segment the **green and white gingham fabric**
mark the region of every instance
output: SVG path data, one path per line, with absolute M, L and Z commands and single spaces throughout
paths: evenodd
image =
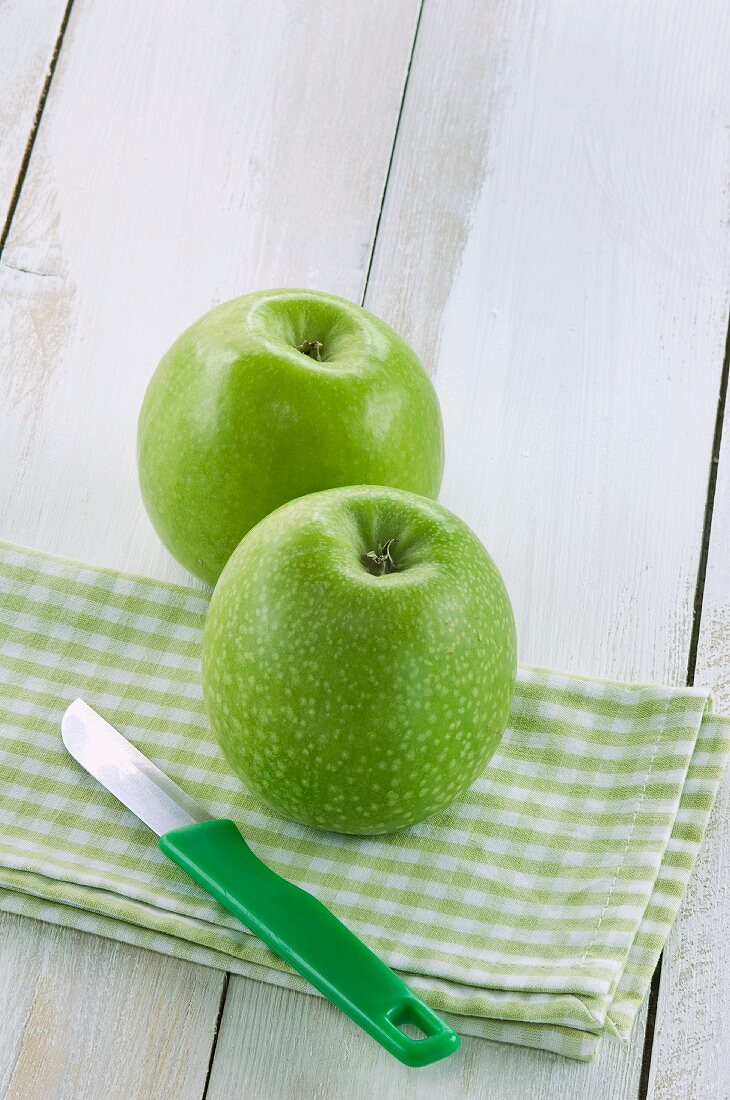
M 59 722 L 67 703 L 80 694 L 214 814 L 235 818 L 256 852 L 277 871 L 311 890 L 464 1033 L 546 1049 L 578 1059 L 590 1059 L 604 1033 L 627 1039 L 693 868 L 728 751 L 730 722 L 710 715 L 707 691 L 603 682 L 534 669 L 521 668 L 509 729 L 485 774 L 455 806 L 423 825 L 382 838 L 353 838 L 311 830 L 278 818 L 237 783 L 218 752 L 200 701 L 199 650 L 208 597 L 200 591 L 67 562 L 0 543 L 0 908 L 310 992 L 305 984 L 158 851 L 153 835 L 64 753 Z

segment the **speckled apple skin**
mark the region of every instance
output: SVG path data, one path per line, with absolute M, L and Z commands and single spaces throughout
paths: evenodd
M 387 324 L 345 299 L 313 291 L 275 290 L 244 296 L 211 310 L 180 336 L 161 361 L 149 384 L 138 423 L 138 465 L 143 501 L 160 538 L 179 562 L 212 585 L 241 538 L 260 520 L 287 501 L 324 488 L 365 483 L 389 485 L 436 497 L 444 468 L 442 423 L 436 393 L 417 356 Z M 321 341 L 324 361 L 320 363 L 297 349 L 306 340 Z
M 211 602 L 203 641 L 203 685 L 206 708 L 226 759 L 242 780 L 280 814 L 315 827 L 355 834 L 385 833 L 415 824 L 443 809 L 472 783 L 493 755 L 507 724 L 515 683 L 516 641 L 512 607 L 499 572 L 479 540 L 462 521 L 437 503 L 416 495 L 383 487 L 359 486 L 318 493 L 289 503 L 266 518 L 243 539 L 222 573 Z M 365 555 L 391 538 L 398 571 L 380 577 L 368 572 Z

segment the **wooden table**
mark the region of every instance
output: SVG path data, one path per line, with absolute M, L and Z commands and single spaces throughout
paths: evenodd
M 0 537 L 70 556 L 165 578 L 187 579 L 158 543 L 140 505 L 134 461 L 135 419 L 150 372 L 175 334 L 214 303 L 261 286 L 320 287 L 363 302 L 411 340 L 433 375 L 444 408 L 448 457 L 442 500 L 471 522 L 501 566 L 515 602 L 522 660 L 593 674 L 713 686 L 719 709 L 730 709 L 730 430 L 723 436 L 730 248 L 728 190 L 730 159 L 730 6 L 723 0 L 442 0 L 189 0 L 2 0 L 0 8 L 0 217 L 5 221 L 1 265 Z M 629 1048 L 607 1042 L 589 1067 L 531 1051 L 467 1039 L 459 1056 L 427 1071 L 408 1071 L 387 1057 L 326 1003 L 72 931 L 0 915 L 0 1095 L 14 1100 L 300 1098 L 703 1098 L 729 1097 L 730 788 L 725 784 L 692 886 Z

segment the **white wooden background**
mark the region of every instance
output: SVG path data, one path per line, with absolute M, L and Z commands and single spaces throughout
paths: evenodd
M 436 380 L 446 419 L 447 467 L 442 499 L 473 524 L 500 563 L 516 606 L 522 660 L 589 673 L 681 683 L 689 676 L 716 689 L 719 709 L 730 710 L 730 428 L 721 447 L 729 289 L 730 8 L 725 0 L 505 0 L 154 0 L 0 0 L 0 422 L 0 537 L 70 556 L 166 578 L 184 579 L 152 534 L 138 498 L 134 460 L 135 418 L 150 371 L 176 332 L 214 303 L 258 287 L 302 284 L 362 300 L 410 339 Z M 730 787 L 725 784 L 687 900 L 665 953 L 648 1025 L 645 1005 L 629 1047 L 606 1043 L 591 1066 L 472 1039 L 448 1062 L 418 1073 L 397 1065 L 324 1002 L 102 940 L 16 918 L 0 917 L 0 1096 L 14 1100 L 311 1098 L 582 1098 L 675 1100 L 729 1098 Z

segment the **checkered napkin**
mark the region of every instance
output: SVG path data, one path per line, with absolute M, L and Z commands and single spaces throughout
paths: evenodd
M 312 990 L 159 852 L 151 833 L 65 754 L 59 722 L 67 703 L 80 694 L 214 814 L 235 818 L 256 853 L 278 872 L 315 893 L 460 1031 L 589 1060 L 604 1032 L 627 1039 L 693 867 L 729 748 L 730 722 L 710 714 L 707 691 L 603 682 L 533 669 L 521 668 L 509 728 L 484 775 L 457 804 L 423 825 L 381 838 L 354 838 L 320 832 L 286 822 L 241 788 L 222 760 L 205 717 L 200 695 L 199 650 L 208 597 L 200 591 L 59 560 L 0 543 L 0 909 L 98 934 L 288 987 Z

